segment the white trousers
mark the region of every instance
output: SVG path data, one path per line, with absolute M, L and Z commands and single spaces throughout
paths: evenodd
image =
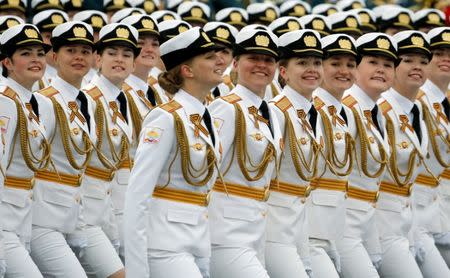
M 269 278 L 266 270 L 260 260 L 258 259 L 256 251 L 250 248 L 242 247 L 230 247 L 216 246 L 212 245 L 211 264 L 211 278 Z
M 82 267 L 72 250 L 67 243 L 63 234 L 55 230 L 33 226 L 31 245 L 31 256 L 40 270 L 44 277 L 65 278 L 85 278 L 87 277 Z
M 87 238 L 87 246 L 83 250 L 81 258 L 79 258 L 80 262 L 85 270 L 88 277 L 97 278 L 106 278 L 124 268 L 124 267 L 115 249 L 108 238 L 100 227 L 94 226 L 88 226 L 85 230 L 81 231 Z
M 446 245 L 436 245 L 442 257 L 446 263 L 449 268 L 450 268 L 450 246 Z
M 265 254 L 266 268 L 268 273 L 270 277 L 275 278 L 288 278 L 292 277 L 299 278 L 308 278 L 308 276 L 295 246 L 288 245 L 280 243 L 272 242 L 266 242 Z
M 334 252 L 338 256 L 336 250 L 331 246 L 330 242 L 325 240 L 315 239 L 310 239 L 310 250 L 311 266 L 314 278 L 339 278 L 339 275 L 332 260 L 327 253 Z M 335 259 L 339 259 L 337 256 Z
M 4 231 L 3 232 L 4 239 L 3 239 L 5 251 L 7 267 L 6 278 L 41 278 L 43 277 L 38 268 L 31 258 L 28 251 L 15 233 Z
M 407 238 L 398 236 L 396 237 L 392 236 L 392 237 L 381 239 L 382 253 L 382 260 L 380 265 L 379 272 L 380 276 L 384 278 L 421 278 L 423 277 L 419 268 L 414 258 L 409 249 L 409 242 Z
M 371 259 L 366 249 L 363 244 L 362 240 L 357 238 L 344 237 L 336 243 L 338 248 L 337 248 L 340 256 L 341 268 L 341 275 L 346 278 L 358 278 L 362 277 L 367 278 L 379 278 L 379 276 L 376 269 L 372 263 Z
M 209 258 L 198 258 L 189 253 L 177 253 L 159 250 L 152 250 L 150 249 L 148 253 L 148 261 L 150 272 L 150 278 L 157 278 L 209 278 Z M 145 278 L 149 277 L 141 277 Z
M 424 253 L 424 257 L 419 260 L 418 264 L 422 272 L 424 278 L 450 278 L 450 271 L 445 261 L 439 252 L 439 251 L 435 245 L 434 240 L 430 234 L 424 232 L 420 232 L 418 240 L 421 242 Z

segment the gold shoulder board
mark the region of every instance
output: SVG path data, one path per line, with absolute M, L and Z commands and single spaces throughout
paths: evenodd
M 346 97 L 342 99 L 342 103 L 346 106 L 350 108 L 352 108 L 356 103 L 357 105 L 357 103 L 356 99 L 352 96 L 351 95 L 347 95 Z
M 122 86 L 122 90 L 125 92 L 127 92 L 131 90 L 132 89 L 131 86 L 129 86 L 125 81 Z
M 149 76 L 147 80 L 148 84 L 151 86 L 152 86 L 158 83 L 157 79 L 153 78 L 155 77 Z
M 237 95 L 233 93 L 222 97 L 221 97 L 223 100 L 231 104 L 233 104 L 241 100 L 241 98 Z
M 386 115 L 392 108 L 392 106 L 385 100 L 380 104 L 379 105 L 379 106 L 383 114 Z
M 325 104 L 319 97 L 315 97 L 313 102 L 315 107 L 317 110 L 321 110 L 321 109 Z
M 283 96 L 280 100 L 275 103 L 276 108 L 277 107 L 283 112 L 287 111 L 292 105 L 288 98 L 285 96 Z
M 50 86 L 44 89 L 39 90 L 38 92 L 42 95 L 49 98 L 59 93 L 59 91 L 57 91 L 54 87 Z
M 89 94 L 95 101 L 102 96 L 102 94 L 100 90 L 99 91 L 98 87 L 95 87 L 93 88 L 88 91 L 87 90 L 87 94 Z
M 16 95 L 17 95 L 15 91 L 8 87 L 6 87 L 5 92 L 4 90 L 3 95 L 12 99 L 15 99 Z
M 170 113 L 171 113 L 177 110 L 182 107 L 181 104 L 180 104 L 174 100 L 172 100 L 167 103 L 160 105 L 159 108 L 160 108 Z

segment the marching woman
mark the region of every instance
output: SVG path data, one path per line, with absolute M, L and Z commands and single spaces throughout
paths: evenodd
M 41 78 L 44 74 L 46 64 L 45 59 L 45 53 L 50 50 L 51 46 L 43 43 L 42 37 L 35 26 L 28 24 L 21 24 L 10 28 L 3 33 L 0 39 L 4 71 L 7 77 L 1 89 L 0 102 L 1 138 L 4 158 L 2 164 L 5 176 L 0 209 L 0 216 L 2 223 L 6 262 L 8 266 L 6 274 L 9 277 L 43 277 L 29 254 L 29 246 L 31 238 L 32 220 L 32 201 L 35 172 L 47 168 L 50 163 L 50 153 L 49 134 L 52 130 L 54 125 L 53 115 L 46 112 L 52 109 L 51 103 L 41 95 L 31 93 L 32 85 Z
M 270 277 L 308 277 L 304 269 L 309 267 L 309 252 L 306 213 L 304 209 L 306 200 L 310 192 L 310 180 L 316 176 L 320 142 L 316 139 L 320 136 L 316 130 L 317 112 L 312 104 L 312 93 L 321 83 L 323 74 L 322 61 L 323 53 L 320 42 L 320 34 L 312 30 L 306 29 L 286 33 L 279 38 L 279 50 L 280 54 L 279 69 L 282 80 L 286 85 L 280 95 L 274 98 L 269 106 L 273 107 L 280 125 L 281 132 L 284 136 L 284 150 L 279 167 L 278 184 L 275 180 L 270 183 L 271 194 L 268 200 L 267 233 L 265 256 L 268 273 Z
M 135 59 L 139 54 L 141 49 L 137 47 L 138 32 L 134 27 L 121 23 L 114 23 L 103 26 L 99 34 L 99 40 L 96 44 L 97 60 L 99 67 L 99 73 L 84 90 L 95 100 L 95 111 L 94 116 L 97 129 L 97 140 L 94 153 L 86 168 L 82 191 L 84 212 L 83 216 L 86 224 L 93 226 L 100 227 L 118 250 L 122 260 L 124 255 L 123 242 L 123 216 L 124 200 L 132 165 L 133 158 L 130 154 L 130 149 L 136 139 L 130 109 L 129 101 L 122 90 L 124 82 L 134 68 Z M 114 268 L 118 271 L 121 265 L 117 260 L 113 260 L 111 264 L 104 256 L 102 275 L 106 274 L 111 275 Z M 91 258 L 90 262 L 98 263 L 102 253 L 99 249 L 97 255 Z
M 239 77 L 239 83 L 227 96 L 216 99 L 210 106 L 215 125 L 219 130 L 223 147 L 223 160 L 221 168 L 223 179 L 218 179 L 214 186 L 209 209 L 212 239 L 211 276 L 216 278 L 229 277 L 241 278 L 245 277 L 264 278 L 269 277 L 264 266 L 264 257 L 265 235 L 268 207 L 266 202 L 268 198 L 270 181 L 275 170 L 283 142 L 279 126 L 274 114 L 263 99 L 266 86 L 270 84 L 273 79 L 276 68 L 276 62 L 278 58 L 277 47 L 277 38 L 272 32 L 260 29 L 248 29 L 239 32 L 236 39 L 233 66 Z
M 322 131 L 322 136 L 319 140 L 324 149 L 320 149 L 321 154 L 316 178 L 311 181 L 312 190 L 311 195 L 308 199 L 306 211 L 309 223 L 310 253 L 312 269 L 315 277 L 337 277 L 340 270 L 340 260 L 336 245 L 338 241 L 342 240 L 345 223 L 345 202 L 347 179 L 353 167 L 353 139 L 352 132 L 349 127 L 353 126 L 352 123 L 348 123 L 350 112 L 340 101 L 345 90 L 349 89 L 353 84 L 355 79 L 357 60 L 357 54 L 353 38 L 344 34 L 336 34 L 324 37 L 321 41 L 324 52 L 323 68 L 324 72 L 322 84 L 313 94 L 314 104 L 320 118 L 320 127 Z
M 341 274 L 345 277 L 379 277 L 376 269 L 381 260 L 381 251 L 378 236 L 375 217 L 375 206 L 378 194 L 378 186 L 387 169 L 389 147 L 385 131 L 381 122 L 381 114 L 376 103 L 381 94 L 392 86 L 394 78 L 395 67 L 398 63 L 396 44 L 390 36 L 380 33 L 372 33 L 361 36 L 356 42 L 357 50 L 361 60 L 358 65 L 355 84 L 348 91 L 342 102 L 352 111 L 348 116 L 353 119 L 356 126 L 355 146 L 357 158 L 353 165 L 353 169 L 348 178 L 346 206 L 346 222 L 343 239 L 336 242 L 341 261 Z
M 450 277 L 450 271 L 438 248 L 450 244 L 450 227 L 448 221 L 450 216 L 448 208 L 449 204 L 449 194 L 444 190 L 449 186 L 450 148 L 450 104 L 445 96 L 450 80 L 450 43 L 445 40 L 445 33 L 450 34 L 450 27 L 434 28 L 427 36 L 430 42 L 430 49 L 433 55 L 426 71 L 428 79 L 421 88 L 417 96 L 423 111 L 423 119 L 426 125 L 429 138 L 428 154 L 425 158 L 426 164 L 431 172 L 422 169 L 415 181 L 413 197 L 414 210 L 414 232 L 415 248 L 419 251 L 416 259 L 424 277 Z M 434 234 L 439 243 L 435 246 Z M 438 198 L 440 189 L 443 194 Z M 440 209 L 447 207 L 447 212 Z
M 34 187 L 33 218 L 33 227 L 31 245 L 31 255 L 44 276 L 87 277 L 84 271 L 69 245 L 77 248 L 84 245 L 83 241 L 72 241 L 66 236 L 74 231 L 78 223 L 81 208 L 80 201 L 80 188 L 82 176 L 92 151 L 92 137 L 95 137 L 95 126 L 93 121 L 90 117 L 93 113 L 92 104 L 80 90 L 82 78 L 90 69 L 89 61 L 93 54 L 93 44 L 92 28 L 87 24 L 75 21 L 58 25 L 53 31 L 51 40 L 54 53 L 53 57 L 57 72 L 51 81 L 50 86 L 38 92 L 47 98 L 52 104 L 52 108 L 44 112 L 54 116 L 55 124 L 50 135 L 52 168 L 37 171 L 35 175 L 36 183 Z
M 440 171 L 441 181 L 438 187 L 439 195 L 439 207 L 440 213 L 436 224 L 430 229 L 434 234 L 435 243 L 448 266 L 450 266 L 450 161 L 444 158 L 450 159 L 449 153 L 450 131 L 450 105 L 445 93 L 449 93 L 448 88 L 450 81 L 450 41 L 445 40 L 450 34 L 450 28 L 446 27 L 432 29 L 427 35 L 430 42 L 430 49 L 433 53 L 433 57 L 428 67 L 428 79 L 420 89 L 425 93 L 419 95 L 419 100 L 424 101 L 428 109 L 430 117 L 426 116 L 426 121 L 430 121 L 432 129 L 437 133 L 430 132 L 430 142 L 432 151 L 429 155 L 434 155 L 436 166 L 431 168 L 433 170 L 438 170 L 436 174 Z M 431 120 L 435 118 L 436 126 Z M 437 131 L 438 126 L 443 133 Z M 435 139 L 431 139 L 433 135 Z M 447 122 L 444 118 L 447 117 Z
M 175 97 L 171 101 L 152 110 L 144 121 L 129 186 L 126 194 L 125 213 L 125 232 L 126 276 L 131 277 L 173 278 L 181 277 L 196 278 L 209 277 L 209 263 L 211 248 L 207 208 L 210 190 L 216 179 L 220 154 L 220 146 L 218 134 L 213 126 L 210 114 L 204 105 L 205 100 L 211 89 L 221 82 L 223 61 L 216 53 L 219 47 L 215 45 L 201 28 L 195 27 L 178 35 L 161 45 L 161 57 L 168 71 L 159 76 L 159 84 Z
M 379 186 L 379 196 L 376 207 L 376 218 L 381 248 L 382 261 L 378 270 L 381 277 L 409 277 L 414 278 L 423 276 L 410 249 L 411 243 L 408 239 L 412 224 L 412 216 L 413 212 L 411 195 L 413 182 L 421 170 L 420 165 L 427 152 L 428 142 L 428 136 L 425 124 L 422 120 L 422 115 L 420 104 L 414 104 L 417 93 L 426 80 L 426 69 L 431 57 L 429 49 L 429 44 L 423 33 L 416 31 L 402 31 L 392 37 L 397 43 L 400 62 L 396 68 L 393 86 L 381 95 L 378 104 L 382 112 L 386 128 L 386 135 L 390 145 L 389 158 L 389 171 L 385 173 Z

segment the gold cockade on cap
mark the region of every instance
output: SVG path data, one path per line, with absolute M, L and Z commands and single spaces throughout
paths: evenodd
M 99 16 L 92 16 L 91 19 L 91 25 L 94 27 L 102 28 L 103 26 L 103 19 Z
M 20 2 L 20 0 L 8 0 L 8 4 L 12 6 L 18 6 Z
M 270 41 L 270 40 L 267 36 L 263 35 L 257 35 L 255 38 L 255 42 L 257 46 L 267 47 L 269 45 Z
M 418 36 L 412 36 L 411 39 L 411 43 L 416 46 L 423 47 L 424 45 L 424 39 L 422 37 Z
M 370 18 L 369 14 L 365 13 L 361 13 L 357 16 L 359 16 L 360 21 L 364 24 L 370 23 Z
M 6 24 L 8 28 L 18 25 L 19 23 L 17 20 L 13 19 L 8 19 L 6 22 Z
M 404 13 L 398 15 L 398 22 L 402 24 L 409 24 L 411 20 L 410 16 L 406 14 L 402 14 Z
M 60 4 L 59 3 L 59 0 L 48 0 L 49 4 L 56 5 Z
M 300 16 L 304 15 L 306 13 L 305 8 L 301 5 L 297 5 L 294 7 L 294 11 L 295 15 Z
M 163 16 L 163 21 L 172 20 L 174 20 L 175 19 L 173 15 L 167 14 Z
M 63 19 L 62 15 L 59 14 L 55 14 L 51 16 L 51 21 L 56 24 L 62 24 L 64 21 L 64 17 Z
M 242 22 L 242 15 L 238 12 L 233 12 L 231 13 L 230 14 L 230 18 L 232 22 Z
M 226 28 L 223 28 L 221 27 L 216 30 L 216 36 L 223 39 L 228 39 L 230 35 L 229 29 L 228 31 Z
M 181 24 L 178 28 L 178 32 L 181 33 L 182 33 L 188 30 L 188 28 L 186 26 L 182 25 Z
M 305 36 L 303 40 L 304 40 L 305 45 L 308 47 L 316 47 L 317 45 L 317 40 L 315 36 L 309 35 L 310 36 Z
M 288 29 L 291 31 L 298 30 L 301 28 L 299 23 L 296 21 L 291 21 L 293 20 L 287 22 Z
M 346 20 L 346 23 L 347 27 L 356 28 L 358 26 L 358 22 L 357 22 L 356 18 L 352 17 L 348 17 Z
M 273 21 L 276 17 L 277 16 L 275 11 L 274 10 L 270 8 L 271 9 L 267 9 L 265 12 L 265 14 L 266 18 Z
M 85 38 L 87 34 L 87 30 L 83 27 L 75 27 L 73 30 L 73 34 L 74 32 L 75 37 Z
M 351 44 L 350 40 L 346 39 L 339 39 L 338 44 L 341 48 L 346 49 L 351 49 L 352 47 L 352 42 Z
M 142 26 L 145 28 L 150 29 L 154 29 L 154 24 L 152 20 L 148 19 L 143 19 L 141 22 Z
M 377 43 L 377 47 L 383 49 L 389 49 L 390 45 L 390 43 L 388 39 L 384 38 L 380 38 L 375 42 Z
M 312 21 L 312 25 L 313 29 L 318 30 L 324 30 L 325 24 L 324 20 L 316 19 Z
M 195 17 L 200 18 L 203 16 L 203 10 L 201 8 L 195 7 L 191 9 L 191 16 Z
M 118 28 L 116 31 L 116 33 L 117 37 L 122 38 L 127 38 L 125 39 L 129 38 L 130 33 L 128 29 L 124 28 Z
M 450 32 L 443 32 L 441 36 L 444 41 L 450 41 Z
M 438 23 L 439 23 L 440 19 L 439 15 L 435 13 L 429 13 L 427 17 L 429 22 Z
M 71 0 L 71 2 L 73 6 L 74 7 L 78 7 L 78 8 L 82 7 L 82 1 L 80 0 Z
M 148 1 L 144 2 L 144 9 L 147 13 L 152 12 L 155 10 L 155 4 L 151 1 Z
M 119 6 L 123 6 L 125 4 L 125 0 L 114 0 L 113 3 L 114 5 Z
M 27 37 L 30 38 L 34 38 L 32 39 L 38 38 L 38 33 L 35 29 L 31 28 L 26 28 L 24 32 Z

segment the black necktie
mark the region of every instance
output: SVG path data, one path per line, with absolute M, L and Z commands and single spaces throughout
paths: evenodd
M 88 130 L 90 131 L 90 116 L 88 110 L 88 101 L 84 93 L 80 91 L 76 99 L 80 102 L 80 110 L 82 114 L 85 119 L 88 126 Z
M 273 133 L 271 125 L 269 110 L 267 103 L 263 100 L 259 108 L 259 110 L 261 113 L 264 119 L 266 119 L 268 122 L 268 126 L 273 137 Z
M 151 103 L 154 106 L 156 106 L 155 92 L 154 91 L 152 88 L 153 87 L 148 86 L 148 89 L 146 94 L 147 98 Z
M 418 108 L 416 104 L 414 104 L 412 110 L 411 108 L 411 112 L 413 115 L 413 127 L 414 131 L 415 131 L 420 143 L 421 143 L 421 136 L 420 119 L 420 113 Z
M 448 99 L 446 98 L 444 98 L 444 101 L 443 99 L 442 103 L 444 110 L 445 115 L 446 115 L 448 120 L 450 120 L 450 104 Z
M 34 95 L 33 94 L 30 100 L 30 103 L 32 107 L 32 109 L 36 117 L 39 119 L 39 110 L 38 103 Z
M 218 88 L 219 87 L 215 87 L 215 88 L 212 93 L 214 97 L 215 98 L 221 97 L 220 96 L 220 92 Z
M 128 123 L 127 114 L 127 101 L 125 96 L 123 92 L 121 91 L 118 96 L 117 99 L 119 101 L 120 107 L 120 111 L 126 122 Z
M 316 130 L 317 114 L 318 114 L 317 111 L 313 105 L 311 105 L 311 107 L 309 111 L 308 112 L 309 118 L 309 122 L 312 128 L 314 135 L 316 134 Z
M 214 133 L 212 128 L 211 117 L 209 113 L 208 109 L 205 108 L 205 111 L 203 115 L 203 120 L 206 126 L 212 141 L 213 145 L 215 145 L 215 138 Z
M 371 111 L 371 115 L 372 121 L 375 126 L 378 130 L 383 137 L 383 133 L 379 125 L 378 118 L 378 107 L 376 104 L 373 109 Z
M 343 107 L 342 106 L 340 113 L 340 115 L 347 125 L 348 125 L 348 121 L 347 118 L 346 113 Z

